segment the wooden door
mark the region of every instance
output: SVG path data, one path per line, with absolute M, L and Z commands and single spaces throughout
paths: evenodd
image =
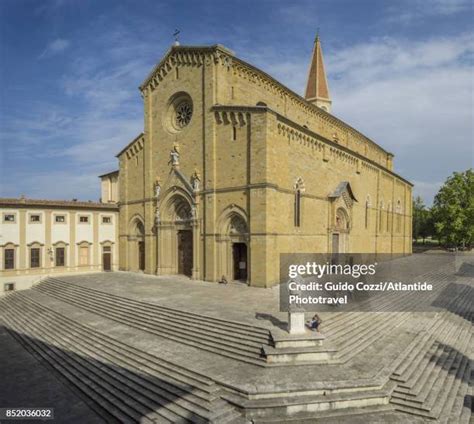
M 103 271 L 111 271 L 111 253 L 109 252 L 103 252 Z
M 192 230 L 179 230 L 178 233 L 178 273 L 188 276 L 192 277 L 193 257 L 193 245 Z
M 234 280 L 247 280 L 247 247 L 245 243 L 233 243 L 233 251 L 234 273 Z
M 145 242 L 143 241 L 139 241 L 138 244 L 138 253 L 139 259 L 138 257 L 139 266 L 139 270 L 144 271 L 145 269 Z

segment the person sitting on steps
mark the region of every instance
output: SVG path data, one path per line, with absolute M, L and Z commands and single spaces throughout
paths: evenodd
M 312 331 L 315 331 L 319 333 L 319 328 L 322 321 L 318 314 L 315 314 L 309 323 L 309 326 Z

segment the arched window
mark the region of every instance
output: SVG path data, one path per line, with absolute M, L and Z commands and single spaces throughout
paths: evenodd
M 300 227 L 301 225 L 301 212 L 302 194 L 304 191 L 304 182 L 303 180 L 300 176 L 296 181 L 294 187 L 295 192 L 294 203 L 294 226 L 296 227 Z
M 256 106 L 261 106 L 265 107 L 268 105 L 264 102 L 260 101 L 258 102 L 257 102 Z
M 296 227 L 300 227 L 301 223 L 301 190 L 297 189 L 295 193 L 294 214 L 294 224 Z
M 401 201 L 399 200 L 397 201 L 396 212 L 396 232 L 399 233 L 401 232 L 401 212 L 402 214 L 401 207 Z

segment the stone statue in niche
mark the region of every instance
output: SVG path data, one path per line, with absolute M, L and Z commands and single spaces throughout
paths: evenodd
M 198 172 L 196 171 L 195 171 L 192 177 L 192 187 L 194 192 L 198 192 L 200 188 L 200 176 Z
M 160 180 L 157 178 L 154 185 L 154 190 L 155 198 L 158 199 L 160 195 L 161 191 L 161 187 Z
M 170 159 L 169 164 L 170 162 L 172 166 L 176 166 L 179 165 L 179 159 L 180 155 L 179 153 L 178 146 L 174 146 L 173 150 L 171 150 L 170 155 Z

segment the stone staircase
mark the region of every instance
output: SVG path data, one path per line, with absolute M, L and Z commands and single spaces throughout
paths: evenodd
M 352 385 L 335 389 L 316 390 L 303 392 L 291 391 L 283 393 L 262 393 L 244 397 L 235 393 L 227 393 L 222 396 L 230 403 L 242 410 L 248 420 L 254 423 L 278 423 L 295 422 L 313 422 L 317 419 L 322 419 L 326 417 L 349 416 L 353 415 L 356 410 L 358 414 L 365 414 L 373 412 L 382 413 L 393 410 L 393 406 L 389 404 L 391 394 L 396 384 L 390 381 L 377 385 L 366 383 L 362 385 L 358 382 L 354 381 Z
M 398 295 L 395 299 L 387 298 L 380 301 L 373 299 L 366 301 L 367 305 L 370 301 L 370 312 L 352 312 L 334 313 L 329 317 L 328 322 L 323 324 L 323 331 L 327 338 L 337 351 L 332 363 L 346 363 L 380 340 L 387 336 L 396 328 L 413 318 L 412 310 L 416 310 L 416 299 L 408 292 Z M 435 274 L 428 273 L 422 277 L 435 283 L 435 290 L 424 298 L 427 304 L 434 300 L 449 284 L 449 274 L 443 274 L 439 272 Z M 354 329 L 356 329 L 356 337 L 354 337 Z
M 471 322 L 474 316 L 472 305 L 473 301 L 470 288 L 466 288 L 457 298 L 451 301 L 450 308 L 451 312 L 442 312 L 432 318 L 431 322 L 407 348 L 404 353 L 399 359 L 395 370 L 390 379 L 397 383 L 392 395 L 390 402 L 394 405 L 396 410 L 445 423 L 468 423 L 471 415 L 472 401 L 472 377 L 473 365 L 470 356 L 474 350 L 473 336 Z
M 211 379 L 149 354 L 99 332 L 90 327 L 76 322 L 61 314 L 45 307 L 35 301 L 25 292 L 17 292 L 0 299 L 0 319 L 11 335 L 40 360 L 50 366 L 78 390 L 107 422 L 174 423 L 234 423 L 243 422 L 240 413 L 226 401 L 222 399 L 222 389 Z
M 65 282 L 55 278 L 47 278 L 33 289 L 61 301 L 109 319 L 168 339 L 237 360 L 265 367 L 266 363 L 262 348 L 271 345 L 271 335 L 267 329 L 238 322 L 234 322 L 178 310 L 151 303 L 134 300 L 76 284 Z
M 269 380 L 264 382 L 269 391 L 261 387 L 249 392 L 166 361 L 78 322 L 62 313 L 71 305 L 77 308 L 77 312 L 90 313 L 151 334 L 248 364 L 254 371 L 256 366 L 269 366 L 261 354 L 263 348 L 275 348 L 277 341 L 266 328 L 191 313 L 119 296 L 54 278 L 49 278 L 30 290 L 9 294 L 0 300 L 0 319 L 12 335 L 35 355 L 55 369 L 95 405 L 98 412 L 109 422 L 210 422 L 299 423 L 328 422 L 352 423 L 351 417 L 370 414 L 384 422 L 385 418 L 403 420 L 407 413 L 419 420 L 465 424 L 469 422 L 472 398 L 472 361 L 469 356 L 473 350 L 471 322 L 474 318 L 472 288 L 461 284 L 455 296 L 444 301 L 442 312 L 412 313 L 413 300 L 409 295 L 397 297 L 399 312 L 394 312 L 389 300 L 378 303 L 374 312 L 355 312 L 333 313 L 323 325 L 324 333 L 335 348 L 335 359 L 329 359 L 323 367 L 351 366 L 364 351 L 371 355 L 395 334 L 408 334 L 407 344 L 399 349 L 395 362 L 385 364 L 369 378 L 343 381 L 335 380 L 309 388 L 271 385 Z M 437 277 L 438 289 L 427 301 L 437 297 L 449 283 L 442 274 Z

